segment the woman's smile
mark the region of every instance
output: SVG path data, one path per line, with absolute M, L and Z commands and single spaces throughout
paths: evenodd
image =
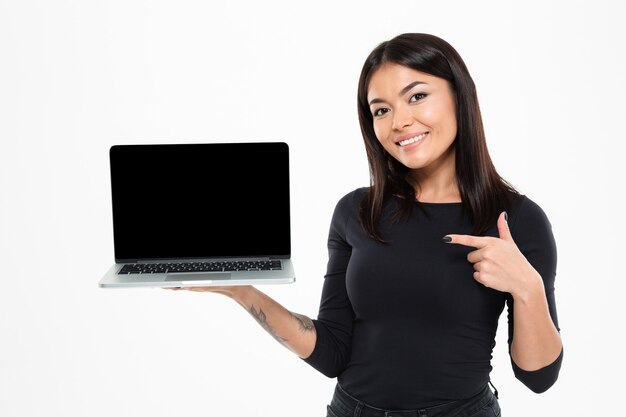
M 408 150 L 416 148 L 420 144 L 425 140 L 429 132 L 423 132 L 425 133 L 418 134 L 404 135 L 400 137 L 396 140 L 396 144 L 397 144 L 404 150 Z

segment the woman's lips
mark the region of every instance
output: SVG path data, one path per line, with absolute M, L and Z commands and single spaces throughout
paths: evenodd
M 417 146 L 428 136 L 429 132 L 425 132 L 421 134 L 420 134 L 398 141 L 396 144 L 402 148 L 413 148 Z

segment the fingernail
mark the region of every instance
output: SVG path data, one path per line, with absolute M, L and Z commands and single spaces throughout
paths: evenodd
M 447 243 L 451 242 L 452 238 L 449 236 L 444 236 L 442 240 L 443 240 L 443 242 Z
M 508 221 L 508 216 L 506 210 L 504 213 L 505 221 L 509 222 Z

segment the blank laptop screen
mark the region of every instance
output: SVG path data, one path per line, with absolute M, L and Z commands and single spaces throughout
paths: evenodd
M 290 253 L 289 168 L 288 146 L 284 143 L 222 143 L 216 144 L 154 145 L 115 145 L 110 151 L 115 257 L 117 261 L 129 261 L 149 259 L 258 256 L 287 257 Z

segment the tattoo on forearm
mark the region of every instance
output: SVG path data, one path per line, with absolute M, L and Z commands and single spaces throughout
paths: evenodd
M 304 315 L 296 313 L 290 312 L 291 316 L 296 319 L 299 323 L 300 327 L 300 331 L 304 332 L 308 331 L 312 331 L 315 329 L 312 320 L 308 317 Z
M 276 334 L 275 330 L 267 323 L 266 316 L 264 312 L 259 308 L 258 310 L 252 305 L 249 310 L 250 313 L 263 328 L 273 337 L 282 344 L 286 346 L 287 339 L 283 338 Z

